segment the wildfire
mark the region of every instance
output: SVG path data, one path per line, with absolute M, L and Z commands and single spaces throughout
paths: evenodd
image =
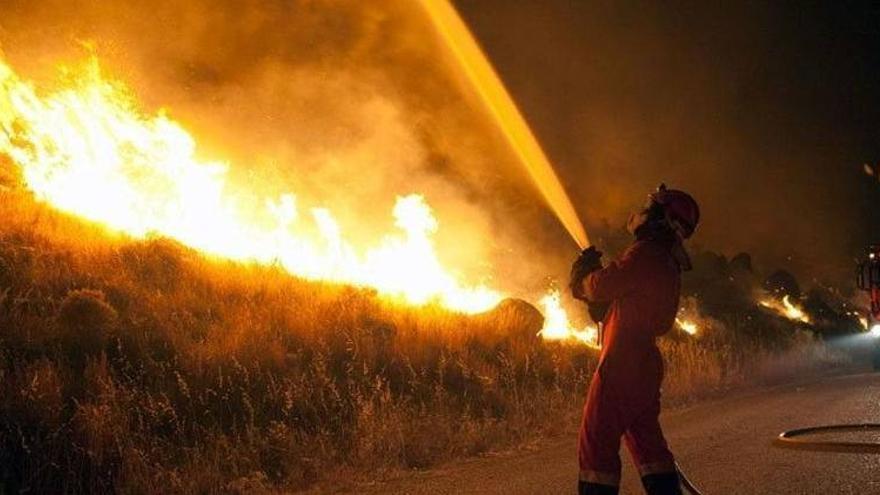
M 104 79 L 96 58 L 74 73 L 62 90 L 41 95 L 0 57 L 0 152 L 8 155 L 20 167 L 25 182 L 35 195 L 53 206 L 139 238 L 155 232 L 215 256 L 268 263 L 276 262 L 292 273 L 306 278 L 329 280 L 376 288 L 380 293 L 416 304 L 435 302 L 462 312 L 480 312 L 495 306 L 503 295 L 484 285 L 467 285 L 457 273 L 442 266 L 432 239 L 440 224 L 422 196 L 415 194 L 397 198 L 393 211 L 396 229 L 368 248 L 351 245 L 329 208 L 314 207 L 303 210 L 294 194 L 266 197 L 238 189 L 229 179 L 228 164 L 198 160 L 195 139 L 180 125 L 163 112 L 147 116 L 125 85 Z
M 545 319 L 544 327 L 540 333 L 543 338 L 549 340 L 565 340 L 570 339 L 578 341 L 591 347 L 599 348 L 598 335 L 598 327 L 592 325 L 588 325 L 583 329 L 577 329 L 570 322 L 566 312 L 561 303 L 561 297 L 559 291 L 551 291 L 538 302 L 543 311 Z
M 549 340 L 575 340 L 595 348 L 599 348 L 598 335 L 598 327 L 594 325 L 588 325 L 581 330 L 571 324 L 566 312 L 561 303 L 561 297 L 559 291 L 551 291 L 539 301 L 545 317 L 544 327 L 541 332 L 543 338 Z M 695 320 L 681 316 L 675 318 L 675 324 L 679 329 L 692 336 L 696 336 L 700 331 L 700 326 Z
M 150 116 L 139 110 L 135 98 L 124 85 L 103 79 L 97 59 L 92 58 L 64 89 L 45 95 L 38 94 L 33 85 L 23 80 L 0 58 L 0 151 L 20 167 L 25 182 L 37 197 L 60 209 L 138 238 L 157 233 L 207 253 L 231 259 L 279 264 L 296 276 L 373 287 L 383 294 L 417 305 L 435 301 L 450 309 L 472 313 L 490 310 L 504 295 L 485 285 L 466 285 L 455 272 L 442 265 L 432 238 L 440 224 L 422 195 L 414 194 L 397 198 L 392 212 L 397 231 L 388 234 L 374 245 L 362 249 L 346 240 L 344 230 L 327 207 L 302 208 L 293 193 L 267 198 L 236 188 L 229 178 L 228 164 L 198 160 L 195 138 L 163 112 Z M 542 334 L 547 339 L 571 338 L 595 346 L 597 331 L 594 327 L 579 330 L 572 327 L 555 291 L 540 300 L 547 318 Z
M 694 336 L 699 333 L 699 327 L 697 323 L 693 321 L 678 317 L 676 317 L 675 322 L 678 327 L 683 331 L 690 335 Z
M 96 57 L 75 72 L 60 91 L 42 95 L 0 57 L 0 151 L 20 167 L 26 186 L 40 199 L 60 209 L 137 238 L 155 234 L 168 237 L 206 253 L 230 259 L 279 264 L 291 273 L 309 279 L 327 280 L 374 288 L 383 295 L 419 305 L 434 302 L 460 312 L 475 313 L 493 308 L 505 295 L 483 284 L 467 285 L 456 272 L 442 265 L 433 240 L 440 223 L 422 195 L 414 194 L 397 198 L 392 213 L 396 229 L 368 247 L 352 245 L 330 209 L 323 207 L 303 208 L 292 192 L 275 197 L 262 196 L 232 183 L 227 163 L 197 159 L 196 141 L 186 129 L 163 112 L 151 116 L 140 110 L 134 95 L 121 83 L 104 79 Z M 578 330 L 569 321 L 556 290 L 539 300 L 546 319 L 541 335 L 550 340 L 569 339 L 596 347 L 598 331 L 593 325 Z
M 807 324 L 811 323 L 811 320 L 801 307 L 791 302 L 789 295 L 785 295 L 781 301 L 771 298 L 762 300 L 758 303 L 764 307 L 772 310 L 784 317 L 794 321 L 799 321 Z

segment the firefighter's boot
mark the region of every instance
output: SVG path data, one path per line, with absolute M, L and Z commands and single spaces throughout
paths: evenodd
M 619 487 L 615 486 L 579 481 L 578 484 L 578 495 L 618 495 L 619 491 Z
M 646 475 L 641 478 L 643 486 L 647 495 L 682 495 L 683 493 L 681 489 L 679 476 L 677 472 L 668 472 L 666 473 L 659 473 Z

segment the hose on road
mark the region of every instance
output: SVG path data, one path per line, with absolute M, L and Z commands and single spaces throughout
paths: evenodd
M 781 433 L 773 442 L 774 446 L 782 448 L 827 452 L 880 454 L 880 442 L 860 442 L 838 441 L 810 440 L 809 435 L 833 432 L 837 433 L 844 432 L 859 432 L 880 431 L 880 424 L 867 423 L 859 424 L 840 424 L 817 426 L 790 430 Z
M 859 423 L 857 424 L 839 424 L 815 426 L 784 431 L 775 438 L 773 445 L 780 448 L 825 452 L 848 453 L 880 454 L 880 442 L 831 441 L 810 439 L 811 435 L 826 433 L 859 432 L 861 433 L 873 431 L 880 432 L 880 424 L 870 423 Z M 676 464 L 681 480 L 682 485 L 693 495 L 701 495 L 700 491 L 685 475 L 680 466 Z
M 691 495 L 702 495 L 702 493 L 694 484 L 685 474 L 678 463 L 676 463 L 676 468 L 678 472 L 680 478 L 681 484 Z

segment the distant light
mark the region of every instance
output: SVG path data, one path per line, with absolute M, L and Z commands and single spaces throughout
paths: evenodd
M 870 253 L 869 255 L 869 259 L 874 259 L 876 255 L 874 254 L 876 253 Z
M 877 323 L 872 326 L 869 332 L 873 337 L 880 337 L 880 323 Z

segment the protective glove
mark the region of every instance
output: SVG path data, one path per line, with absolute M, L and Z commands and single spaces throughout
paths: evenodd
M 569 288 L 574 298 L 581 300 L 586 301 L 586 297 L 583 291 L 583 282 L 586 276 L 593 272 L 602 268 L 601 258 L 603 254 L 595 248 L 591 246 L 583 251 L 571 266 Z

